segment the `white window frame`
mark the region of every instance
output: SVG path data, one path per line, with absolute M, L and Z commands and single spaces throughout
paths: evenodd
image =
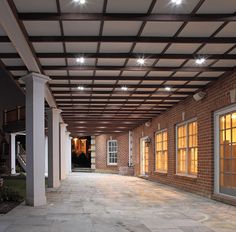
M 154 150 L 155 156 L 155 172 L 160 173 L 168 173 L 168 132 L 167 128 L 160 130 L 155 132 L 155 146 L 154 144 L 155 152 Z M 157 163 L 156 158 L 157 158 L 156 151 L 156 138 L 157 134 L 164 133 L 162 132 L 167 132 L 167 170 L 165 171 L 158 170 L 156 167 L 156 161 Z M 162 151 L 163 153 L 163 150 Z
M 107 165 L 116 166 L 117 164 L 117 162 L 115 163 L 110 163 L 110 154 L 111 152 L 109 150 L 109 146 L 110 142 L 116 142 L 116 152 L 117 160 L 118 162 L 118 144 L 117 140 L 108 140 L 107 143 Z
M 220 121 L 219 123 L 220 116 L 236 111 L 236 104 L 234 104 L 218 110 L 214 112 L 214 194 L 216 194 L 233 198 L 235 199 L 235 197 L 230 195 L 225 194 L 220 192 L 220 164 L 219 160 L 220 156 L 220 148 L 219 150 L 220 142 Z
M 178 127 L 191 123 L 196 121 L 198 124 L 197 119 L 198 118 L 192 118 L 192 119 L 182 122 L 178 124 L 176 124 L 175 132 L 176 132 L 175 138 L 176 140 L 175 147 L 177 148 L 175 149 L 176 155 L 176 175 L 181 176 L 186 176 L 194 178 L 197 178 L 198 173 L 198 171 L 196 175 L 192 175 L 188 173 L 188 154 L 189 150 L 188 143 L 189 142 L 188 139 L 188 129 L 187 127 L 186 144 L 187 144 L 186 151 L 187 153 L 186 158 L 186 162 L 187 172 L 185 173 L 178 173 Z M 197 134 L 198 136 L 198 132 L 197 130 Z

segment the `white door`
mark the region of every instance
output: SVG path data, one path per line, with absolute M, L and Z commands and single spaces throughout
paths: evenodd
M 236 197 L 236 107 L 230 107 L 223 110 L 219 111 L 215 113 L 215 123 L 214 121 L 215 127 L 215 193 L 221 194 L 225 194 L 231 196 Z
M 140 175 L 147 175 L 148 173 L 149 157 L 149 147 L 147 142 L 146 141 L 146 136 L 145 138 L 141 138 L 140 141 Z

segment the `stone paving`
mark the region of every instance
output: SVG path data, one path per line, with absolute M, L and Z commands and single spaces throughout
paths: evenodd
M 117 175 L 89 173 L 72 173 L 67 180 L 63 182 L 60 188 L 56 190 L 51 190 L 47 192 L 48 202 L 47 206 L 34 208 L 28 207 L 23 204 L 19 206 L 6 215 L 0 217 L 0 232 L 107 232 L 214 232 L 236 232 L 236 207 L 230 206 L 188 193 L 163 185 L 134 177 L 126 177 Z

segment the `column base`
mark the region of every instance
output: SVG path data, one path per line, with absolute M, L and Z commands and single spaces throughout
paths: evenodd
M 45 197 L 35 198 L 27 198 L 26 201 L 26 205 L 33 206 L 33 207 L 42 206 L 47 204 L 46 195 Z

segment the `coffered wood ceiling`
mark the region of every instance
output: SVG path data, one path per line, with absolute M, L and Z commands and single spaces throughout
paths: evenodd
M 176 6 L 168 0 L 87 0 L 85 5 L 81 5 L 70 0 L 7 0 L 26 36 L 29 44 L 44 74 L 50 76 L 51 80 L 49 85 L 58 106 L 62 111 L 62 116 L 72 134 L 80 136 L 107 133 L 119 133 L 136 127 L 168 109 L 188 97 L 214 83 L 219 77 L 226 78 L 235 71 L 236 59 L 236 0 L 183 0 L 183 4 Z M 5 67 L 18 82 L 20 77 L 28 73 L 27 68 L 9 39 L 4 30 L 0 28 L 0 58 Z M 196 65 L 195 60 L 202 57 L 206 58 L 206 62 L 202 65 Z M 137 58 L 145 58 L 145 64 L 141 66 L 137 62 Z M 75 61 L 79 57 L 84 57 L 85 61 L 82 65 Z M 125 91 L 121 90 L 122 85 L 129 89 Z M 85 90 L 79 90 L 77 86 L 82 86 Z M 165 87 L 170 87 L 172 91 L 166 91 Z M 19 83 L 23 87 L 23 83 Z

